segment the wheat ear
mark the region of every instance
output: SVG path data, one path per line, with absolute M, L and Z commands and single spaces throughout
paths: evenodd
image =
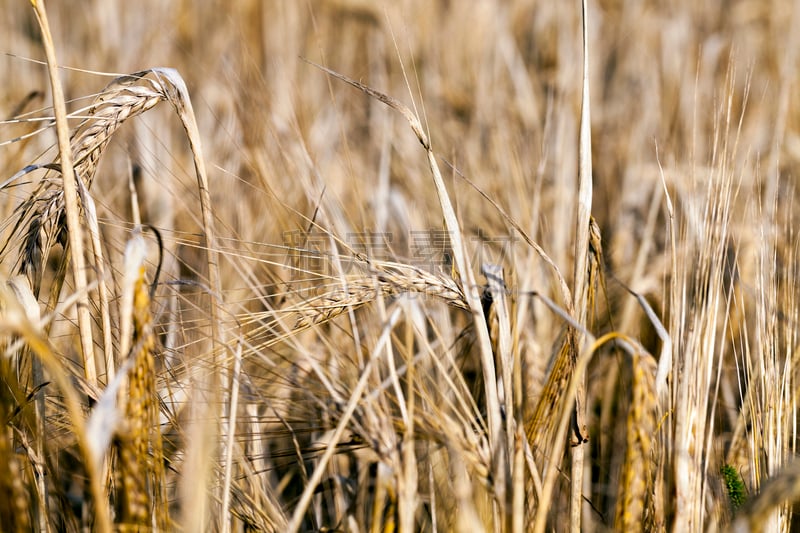
M 645 518 L 653 518 L 646 513 L 648 498 L 652 499 L 654 476 L 654 442 L 657 438 L 658 396 L 656 385 L 657 363 L 651 355 L 646 353 L 639 353 L 632 356 L 632 396 L 626 424 L 626 449 L 616 510 L 615 527 L 621 531 L 645 531 Z

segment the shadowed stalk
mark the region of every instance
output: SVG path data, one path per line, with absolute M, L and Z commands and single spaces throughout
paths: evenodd
M 36 356 L 41 360 L 43 365 L 64 396 L 66 411 L 81 453 L 92 496 L 92 508 L 95 514 L 95 527 L 101 532 L 111 532 L 111 525 L 108 506 L 108 494 L 95 460 L 98 452 L 95 448 L 96 443 L 87 440 L 86 424 L 80 398 L 72 383 L 70 374 L 53 351 L 48 339 L 44 337 L 38 324 L 32 324 L 8 289 L 4 285 L 0 285 L 0 301 L 4 306 L 6 311 L 3 316 L 2 329 L 6 332 L 10 331 L 20 336 Z
M 98 302 L 100 310 L 100 319 L 103 338 L 103 352 L 105 356 L 104 364 L 106 375 L 105 383 L 107 384 L 114 380 L 115 372 L 115 367 L 112 326 L 109 305 L 109 294 L 108 281 L 106 275 L 106 263 L 104 258 L 95 202 L 81 181 L 77 181 L 82 205 L 84 206 L 94 260 L 94 266 L 98 281 Z
M 287 527 L 287 531 L 294 533 L 299 530 L 303 517 L 324 474 L 326 465 L 336 451 L 336 446 L 341 440 L 343 434 L 368 384 L 374 362 L 384 350 L 384 345 L 387 341 L 400 315 L 401 310 L 396 308 L 385 323 L 382 333 L 363 369 L 359 380 L 352 392 L 330 441 L 323 455 L 319 460 L 313 473 L 306 486 Z

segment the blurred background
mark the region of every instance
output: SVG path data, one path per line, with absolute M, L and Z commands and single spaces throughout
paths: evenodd
M 341 234 L 366 231 L 393 232 L 400 254 L 410 231 L 440 227 L 438 208 L 418 145 L 407 125 L 381 104 L 330 78 L 300 58 L 317 62 L 392 95 L 417 110 L 429 132 L 436 152 L 498 202 L 568 272 L 577 160 L 577 131 L 581 74 L 579 5 L 532 1 L 490 2 L 320 0 L 304 2 L 82 2 L 49 6 L 60 61 L 65 66 L 105 73 L 129 73 L 156 66 L 174 66 L 186 80 L 200 125 L 219 209 L 230 213 L 230 227 L 244 238 L 275 242 L 292 225 L 292 208 L 304 214 L 321 199 L 324 214 Z M 693 195 L 703 182 L 702 175 L 727 145 L 743 192 L 759 194 L 765 205 L 772 204 L 778 187 L 791 187 L 799 155 L 796 78 L 798 39 L 792 30 L 796 10 L 792 1 L 675 2 L 589 2 L 595 208 L 614 273 L 628 281 L 638 245 L 650 237 L 642 235 L 652 195 L 660 194 L 659 157 L 674 195 Z M 7 2 L 3 7 L 2 70 L 8 80 L 0 104 L 7 117 L 34 91 L 41 106 L 47 88 L 45 68 L 33 61 L 43 59 L 35 19 L 26 3 Z M 185 164 L 167 131 L 180 129 L 176 121 L 164 120 L 145 134 L 125 137 L 146 182 L 167 182 L 159 178 Z M 462 180 L 449 179 L 466 229 L 495 237 L 508 233 L 495 211 Z M 93 73 L 63 70 L 67 98 L 84 98 L 99 91 L 109 80 Z M 120 163 L 97 183 L 112 194 L 128 170 Z

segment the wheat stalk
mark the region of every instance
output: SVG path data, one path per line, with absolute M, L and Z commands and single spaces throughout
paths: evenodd
M 599 242 L 599 231 L 591 237 L 592 230 L 596 228 L 591 215 L 593 190 L 589 71 L 589 24 L 587 18 L 587 0 L 582 0 L 581 7 L 583 63 L 579 152 L 579 170 L 574 249 L 575 251 L 573 300 L 576 320 L 580 323 L 585 323 L 587 316 L 594 311 L 587 303 L 590 299 L 588 293 L 596 289 L 586 277 L 591 275 L 587 264 L 589 260 L 590 238 L 594 238 Z M 570 505 L 570 531 L 579 532 L 581 528 L 583 501 L 584 443 L 588 441 L 586 422 L 586 395 L 585 382 L 579 385 L 575 408 L 577 444 L 572 447 Z M 582 341 L 581 332 L 576 332 L 569 342 L 575 354 Z

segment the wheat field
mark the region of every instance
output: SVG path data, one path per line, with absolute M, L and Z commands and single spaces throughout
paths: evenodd
M 4 531 L 512 531 L 793 531 L 800 490 L 800 463 L 796 463 L 800 316 L 796 180 L 800 173 L 800 4 L 791 0 L 549 1 L 346 0 L 197 2 L 0 2 L 0 72 L 5 75 L 0 100 L 0 413 L 5 421 L 0 445 L 0 529 Z

